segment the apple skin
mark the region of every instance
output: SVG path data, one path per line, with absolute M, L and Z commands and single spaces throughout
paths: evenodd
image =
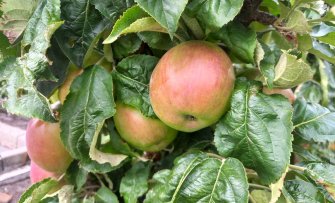
M 70 90 L 70 87 L 74 79 L 78 76 L 83 72 L 83 69 L 79 69 L 71 66 L 69 69 L 68 74 L 63 84 L 60 86 L 58 94 L 59 99 L 61 102 L 63 104 Z
M 189 132 L 193 132 L 211 125 L 217 122 L 228 109 L 230 99 L 234 86 L 235 76 L 231 60 L 221 48 L 214 44 L 203 41 L 189 41 L 180 44 L 165 53 L 156 66 L 151 76 L 150 84 L 149 88 L 151 104 L 155 113 L 159 119 L 169 126 L 180 131 Z
M 274 88 L 272 89 L 265 87 L 264 86 L 262 92 L 268 95 L 276 94 L 280 94 L 287 98 L 291 104 L 293 104 L 295 100 L 296 99 L 294 94 L 292 90 L 290 89 L 284 89 Z
M 60 123 L 50 123 L 37 119 L 31 119 L 28 123 L 26 133 L 26 142 L 27 152 L 31 160 L 35 162 L 38 166 L 47 171 L 57 173 L 59 174 L 64 173 L 72 161 L 73 159 L 65 148 L 61 141 L 60 134 Z
M 30 172 L 30 179 L 32 184 L 33 184 L 47 178 L 51 178 L 56 180 L 62 175 L 60 174 L 54 173 L 47 171 L 40 167 L 35 163 L 32 160 L 30 166 L 31 167 Z
M 120 102 L 116 102 L 116 113 L 113 118 L 115 126 L 121 137 L 127 142 L 134 147 L 141 150 L 150 152 L 154 152 L 159 151 L 163 149 L 174 140 L 177 134 L 177 131 L 167 126 L 162 122 L 158 119 L 155 119 L 144 116 L 141 112 L 134 108 L 128 105 L 124 104 Z

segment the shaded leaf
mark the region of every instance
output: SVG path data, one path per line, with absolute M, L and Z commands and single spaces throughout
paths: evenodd
M 123 36 L 119 38 L 112 44 L 113 56 L 117 59 L 121 59 L 128 56 L 136 51 L 140 48 L 142 42 L 141 41 L 135 34 L 131 34 L 129 35 Z
M 167 50 L 177 45 L 177 43 L 174 39 L 172 42 L 168 34 L 159 32 L 139 32 L 141 33 L 137 33 L 137 34 L 141 40 L 149 45 L 149 47 L 156 49 L 165 50 Z
M 146 116 L 150 117 L 154 117 L 155 115 L 152 108 L 149 97 L 149 82 L 152 72 L 158 61 L 158 58 L 152 56 L 146 55 L 134 55 L 126 58 L 119 62 L 116 68 L 113 72 L 113 76 L 115 87 L 116 96 L 118 100 L 139 110 Z
M 295 129 L 294 130 L 295 133 L 304 139 L 310 141 L 324 142 L 329 141 L 335 141 L 335 112 L 332 112 L 328 109 L 318 104 L 306 102 L 304 99 L 297 99 L 294 104 L 294 112 L 293 121 Z
M 95 197 L 95 202 L 98 203 L 117 203 L 119 202 L 117 197 L 111 190 L 104 186 L 103 186 L 96 192 Z
M 218 31 L 210 34 L 209 37 L 210 39 L 217 40 L 221 41 L 226 46 L 227 46 L 233 55 L 242 61 L 246 63 L 254 63 L 254 54 L 256 46 L 257 41 L 256 38 L 256 33 L 252 30 L 245 27 L 241 24 L 238 22 L 232 22 L 223 27 Z
M 120 192 L 124 199 L 125 203 L 134 203 L 138 202 L 137 199 L 145 193 L 148 189 L 148 180 L 150 169 L 150 164 L 141 162 L 136 162 L 138 163 L 133 164 L 132 168 L 126 172 L 125 176 L 122 178 L 120 188 Z
M 325 200 L 323 196 L 317 189 L 317 188 L 313 186 L 313 184 L 306 182 L 302 180 L 288 180 L 290 181 L 285 181 L 284 186 L 287 192 L 287 196 L 295 202 L 298 203 L 305 203 L 307 202 L 312 203 L 316 203 L 325 202 Z

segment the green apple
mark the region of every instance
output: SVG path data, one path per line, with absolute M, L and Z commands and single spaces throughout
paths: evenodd
M 274 88 L 272 89 L 265 87 L 264 86 L 262 92 L 268 95 L 276 94 L 280 94 L 287 98 L 291 104 L 293 104 L 295 100 L 296 99 L 294 94 L 292 90 L 290 89 L 284 89 Z
M 169 144 L 173 141 L 177 134 L 177 131 L 167 126 L 162 122 L 158 119 L 155 119 L 144 116 L 140 111 L 128 105 L 124 104 L 120 102 L 116 102 L 116 113 L 113 118 L 117 130 L 122 138 L 131 145 L 136 148 L 145 151 L 154 152 L 159 151 L 165 148 Z
M 28 154 L 31 160 L 33 161 L 40 167 L 47 171 L 52 172 L 59 174 L 64 173 L 72 161 L 72 158 L 66 149 L 61 141 L 60 134 L 60 123 L 51 123 L 45 122 L 41 120 L 35 119 L 31 119 L 28 123 L 26 133 L 26 145 Z
M 228 109 L 231 95 L 234 87 L 235 75 L 231 60 L 221 48 L 216 45 L 209 42 L 201 41 L 190 41 L 179 44 L 165 53 L 156 66 L 151 76 L 149 89 L 151 103 L 154 111 L 161 121 L 175 129 L 186 132 L 193 132 L 211 125 L 217 122 Z

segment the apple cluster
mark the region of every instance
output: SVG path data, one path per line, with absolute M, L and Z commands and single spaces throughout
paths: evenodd
M 187 132 L 193 132 L 212 125 L 217 122 L 228 109 L 231 95 L 234 88 L 235 76 L 232 62 L 225 52 L 218 46 L 212 43 L 203 41 L 189 41 L 180 44 L 167 51 L 159 61 L 152 73 L 149 86 L 150 100 L 154 111 L 158 118 L 151 118 L 144 116 L 139 110 L 116 100 L 116 113 L 113 118 L 115 127 L 122 138 L 131 145 L 140 150 L 151 152 L 159 151 L 167 147 L 177 135 L 178 131 Z M 35 182 L 47 177 L 58 177 L 65 172 L 72 160 L 70 155 L 63 146 L 60 137 L 60 128 L 59 123 L 48 123 L 33 118 L 29 123 L 27 129 L 27 145 L 28 153 L 32 161 L 31 170 L 31 181 Z M 59 98 L 63 104 L 72 82 L 83 70 L 70 68 L 68 76 L 59 91 Z M 292 90 L 270 89 L 263 87 L 264 94 L 281 94 L 288 98 L 292 104 L 295 98 Z

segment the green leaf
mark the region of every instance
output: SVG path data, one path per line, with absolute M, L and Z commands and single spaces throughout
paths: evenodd
M 117 196 L 109 189 L 107 187 L 103 186 L 96 192 L 95 197 L 96 203 L 119 203 Z
M 218 31 L 210 34 L 208 39 L 212 39 L 216 41 L 218 40 L 223 43 L 227 47 L 228 47 L 232 54 L 236 57 L 242 61 L 246 63 L 254 63 L 254 54 L 256 46 L 257 41 L 256 38 L 256 33 L 252 30 L 245 27 L 240 23 L 238 22 L 232 22 L 227 25 L 223 27 Z
M 164 50 L 168 50 L 173 47 L 177 45 L 177 43 L 175 40 L 171 41 L 171 39 L 168 34 L 164 33 L 156 32 L 139 32 L 141 33 L 137 33 L 137 34 L 142 41 L 148 44 L 148 46 L 155 49 Z
M 294 153 L 300 157 L 303 161 L 310 162 L 320 162 L 322 161 L 321 158 L 311 153 L 302 147 L 298 145 L 293 145 L 293 149 Z
M 333 64 L 335 64 L 335 48 L 330 46 L 330 45 L 315 41 L 313 41 L 313 48 L 309 50 L 309 53 L 313 54 L 321 59 L 325 60 Z
M 314 27 L 313 26 L 313 31 L 311 34 L 311 36 L 315 37 L 319 40 L 327 44 L 329 44 L 333 46 L 335 46 L 335 26 L 330 26 L 326 24 L 322 23 L 318 25 Z
M 96 9 L 100 11 L 101 14 L 113 22 L 114 22 L 121 16 L 123 11 L 127 10 L 127 8 L 131 7 L 134 3 L 134 1 L 132 0 L 112 0 L 114 1 L 106 0 L 90 0 L 90 3 L 94 5 Z
M 334 177 L 335 166 L 327 163 L 311 163 L 306 166 L 305 174 L 309 176 L 311 178 L 319 185 L 323 186 L 329 193 L 334 199 L 335 195 L 335 175 Z
M 250 194 L 251 198 L 257 203 L 269 203 L 271 199 L 271 193 L 269 191 L 261 190 L 252 190 L 252 192 Z
M 119 62 L 115 70 L 113 70 L 113 76 L 115 87 L 116 96 L 118 100 L 139 110 L 146 116 L 150 117 L 154 117 L 155 115 L 152 108 L 149 97 L 149 82 L 152 72 L 158 61 L 158 58 L 152 56 L 146 55 L 134 55 L 126 58 Z
M 34 203 L 38 202 L 47 195 L 47 193 L 57 186 L 58 184 L 58 182 L 57 181 L 50 178 L 48 178 L 34 184 L 27 189 L 21 196 L 18 202 L 21 203 Z
M 176 31 L 178 27 L 178 23 L 182 13 L 184 10 L 188 1 L 189 0 L 180 0 L 176 1 L 164 0 L 135 0 L 141 8 L 145 11 L 151 16 L 162 26 L 167 29 L 168 32 L 172 40 L 174 34 Z M 146 30 L 149 31 L 151 30 Z
M 77 161 L 73 161 L 66 171 L 66 180 L 67 182 L 75 187 L 76 191 L 79 191 L 83 186 L 86 183 L 88 175 L 88 171 L 81 167 Z
M 301 137 L 306 140 L 311 141 L 322 142 L 331 141 L 335 141 L 335 112 L 332 112 L 328 109 L 318 104 L 306 102 L 304 99 L 297 99 L 294 104 L 294 114 L 293 118 L 294 128 L 294 132 Z
M 115 113 L 115 105 L 113 95 L 113 84 L 111 75 L 104 69 L 97 65 L 87 69 L 79 76 L 75 79 L 71 85 L 70 91 L 60 111 L 61 119 L 61 138 L 65 146 L 73 157 L 80 160 L 82 166 L 88 171 L 107 172 L 112 170 L 114 166 L 109 163 L 100 164 L 90 158 L 89 154 L 92 143 L 96 137 L 101 125 L 105 119 L 112 117 Z
M 20 115 L 31 118 L 31 117 L 38 118 L 45 121 L 50 122 L 55 122 L 55 118 L 53 116 L 52 110 L 50 109 L 48 99 L 41 94 L 41 93 L 37 91 L 33 81 L 31 79 L 30 71 L 25 68 L 26 67 L 21 68 L 18 61 L 11 57 L 4 60 L 0 65 L 0 93 L 2 98 L 5 98 L 3 105 L 9 113 Z
M 281 95 L 266 95 L 261 92 L 262 86 L 257 82 L 248 82 L 240 79 L 236 82 L 235 89 L 232 96 L 231 103 L 231 109 L 219 122 L 216 127 L 215 134 L 215 144 L 220 154 L 226 157 L 234 157 L 238 159 L 247 167 L 255 170 L 265 184 L 273 183 L 281 177 L 290 161 L 290 154 L 292 150 L 292 142 L 293 138 L 291 134 L 293 128 L 291 120 L 292 116 L 292 108 L 288 100 Z
M 10 56 L 14 56 L 18 55 L 19 51 L 19 46 L 13 46 L 12 48 L 6 36 L 1 32 L 0 33 L 0 61 L 1 63 L 4 59 L 5 58 Z
M 112 44 L 113 56 L 117 59 L 121 59 L 133 53 L 139 49 L 141 45 L 142 42 L 141 41 L 135 34 L 131 34 L 129 35 L 123 36 L 119 38 Z
M 0 9 L 3 13 L 1 18 L 0 19 L 0 29 L 9 40 L 10 43 L 14 43 L 21 35 L 25 29 L 29 19 L 32 14 L 38 3 L 38 0 L 6 0 L 0 3 L 1 6 Z
M 26 69 L 32 72 L 31 74 L 33 78 L 43 79 L 50 80 L 56 80 L 48 67 L 50 62 L 46 56 L 46 52 L 50 44 L 50 39 L 53 34 L 63 23 L 60 18 L 60 0 L 47 0 L 40 3 L 34 12 L 28 23 L 21 42 L 23 48 L 29 46 L 29 52 L 23 55 L 20 59 L 20 65 Z
M 166 32 L 166 30 L 158 23 L 137 5 L 135 5 L 124 12 L 122 16 L 118 19 L 113 27 L 113 29 L 109 36 L 105 39 L 104 44 L 112 43 L 116 40 L 123 34 L 137 32 L 145 31 L 149 31 Z
M 261 73 L 264 78 L 266 84 L 270 87 L 274 86 L 273 85 L 273 81 L 275 77 L 275 64 L 277 60 L 276 56 L 268 46 L 264 43 L 257 43 L 256 53 L 255 58 L 256 56 L 256 63 Z
M 243 4 L 243 0 L 202 0 L 200 1 L 192 1 L 188 4 L 187 9 L 188 13 L 195 16 L 205 27 L 208 34 L 211 31 L 215 31 L 219 29 L 226 24 L 234 19 L 236 15 L 240 12 Z
M 122 196 L 124 199 L 125 203 L 136 203 L 138 198 L 142 196 L 148 189 L 148 180 L 150 169 L 151 168 L 150 164 L 141 162 L 136 162 L 138 163 L 133 164 L 132 168 L 126 172 L 125 176 L 122 178 L 120 188 L 120 192 Z
M 283 52 L 278 62 L 275 67 L 275 77 L 273 83 L 275 87 L 283 88 L 283 89 L 295 87 L 296 86 L 311 79 L 312 79 L 314 72 L 308 64 L 300 58 L 300 59 L 286 51 L 283 51 Z
M 201 152 L 194 152 L 183 155 L 175 160 L 175 165 L 172 170 L 166 170 L 160 171 L 153 176 L 156 183 L 152 189 L 148 192 L 144 203 L 176 202 L 190 203 L 195 202 L 247 202 L 248 198 L 248 185 L 245 171 L 243 166 L 237 159 L 231 158 L 221 160 L 216 158 L 210 157 L 206 154 Z
M 295 92 L 296 96 L 299 98 L 303 98 L 307 101 L 313 103 L 319 103 L 322 99 L 322 90 L 320 84 L 314 81 L 310 81 L 303 83 Z
M 299 203 L 307 203 L 305 202 L 312 203 L 316 203 L 325 202 L 325 200 L 322 194 L 318 191 L 316 187 L 314 187 L 312 183 L 306 182 L 302 180 L 288 180 L 290 181 L 285 181 L 284 186 L 287 192 L 286 196 L 284 197 L 292 199 L 294 202 Z
M 62 0 L 61 7 L 62 18 L 65 22 L 63 26 L 55 33 L 56 40 L 66 56 L 70 59 L 72 63 L 79 67 L 83 67 L 85 58 L 87 58 L 93 48 L 96 48 L 96 44 L 101 34 L 108 25 L 112 22 L 108 19 L 103 17 L 98 10 L 95 9 L 95 6 L 90 4 L 90 1 L 76 0 Z
M 301 34 L 306 34 L 310 32 L 311 30 L 311 29 L 305 16 L 303 12 L 299 10 L 294 10 L 291 14 L 286 25 L 285 29 Z

